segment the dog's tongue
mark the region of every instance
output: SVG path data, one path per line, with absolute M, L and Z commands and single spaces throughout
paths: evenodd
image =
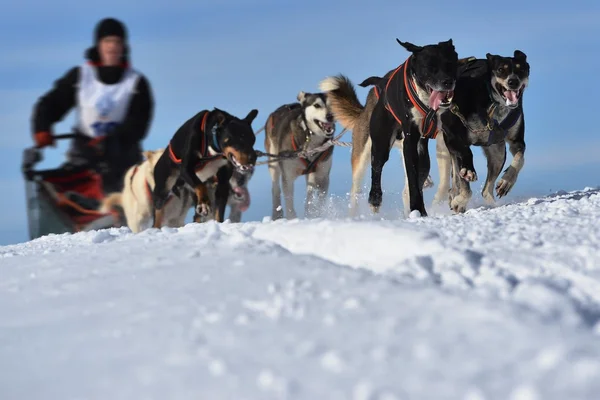
M 328 122 L 324 122 L 323 124 L 322 122 L 323 128 L 327 131 L 331 131 L 333 128 L 333 123 Z
M 515 91 L 509 90 L 504 92 L 504 96 L 506 97 L 507 101 L 507 105 L 514 104 L 516 104 L 518 101 L 517 92 Z
M 444 97 L 444 92 L 437 91 L 433 90 L 430 95 L 429 102 L 429 104 L 430 108 L 437 111 Z
M 234 192 L 241 198 L 239 201 L 238 206 L 241 211 L 244 212 L 249 208 L 250 202 L 250 196 L 249 192 L 246 188 L 240 187 L 235 187 Z

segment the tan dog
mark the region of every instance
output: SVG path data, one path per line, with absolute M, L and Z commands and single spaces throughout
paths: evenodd
M 127 225 L 134 234 L 153 226 L 153 207 L 151 195 L 155 185 L 154 180 L 154 167 L 165 149 L 160 149 L 153 151 L 143 151 L 145 159 L 141 164 L 133 166 L 126 173 L 124 179 L 124 187 L 122 193 L 112 193 L 103 200 L 100 211 L 107 212 L 117 206 L 122 207 L 127 221 Z M 193 205 L 193 194 L 182 185 L 179 190 L 177 195 L 171 192 L 165 205 L 161 226 L 180 227 L 184 225 L 186 214 Z

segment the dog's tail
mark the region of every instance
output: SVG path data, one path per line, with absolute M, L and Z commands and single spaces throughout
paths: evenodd
M 110 213 L 116 207 L 122 207 L 122 194 L 119 192 L 115 192 L 105 197 L 102 201 L 98 211 L 102 213 Z
M 364 87 L 371 86 L 371 85 L 375 86 L 379 85 L 379 84 L 384 78 L 379 77 L 375 76 L 371 76 L 363 81 L 363 82 L 359 84 L 359 86 Z
M 330 100 L 332 111 L 336 118 L 341 124 L 345 128 L 349 130 L 354 130 L 357 121 L 364 109 L 358 98 L 352 83 L 345 75 L 340 75 L 333 77 L 329 77 L 320 82 L 319 86 L 321 91 L 326 92 Z

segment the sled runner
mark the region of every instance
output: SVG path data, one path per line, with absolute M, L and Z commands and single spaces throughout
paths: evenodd
M 67 164 L 56 169 L 36 170 L 34 166 L 43 160 L 41 148 L 33 147 L 24 150 L 22 164 L 22 170 L 25 180 L 28 224 L 30 240 L 49 234 L 71 233 L 122 226 L 123 216 L 119 213 L 102 213 L 97 210 L 104 196 L 101 176 L 90 166 L 75 167 Z M 62 139 L 73 138 L 75 134 L 56 135 L 54 139 Z

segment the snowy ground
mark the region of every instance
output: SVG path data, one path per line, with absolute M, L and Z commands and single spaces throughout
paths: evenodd
M 349 219 L 190 225 L 180 229 L 149 230 L 134 236 L 125 229 L 46 237 L 20 245 L 0 247 L 0 399 L 171 399 L 453 399 L 562 400 L 600 399 L 600 189 L 587 189 L 489 209 L 472 209 L 464 215 L 387 221 Z

